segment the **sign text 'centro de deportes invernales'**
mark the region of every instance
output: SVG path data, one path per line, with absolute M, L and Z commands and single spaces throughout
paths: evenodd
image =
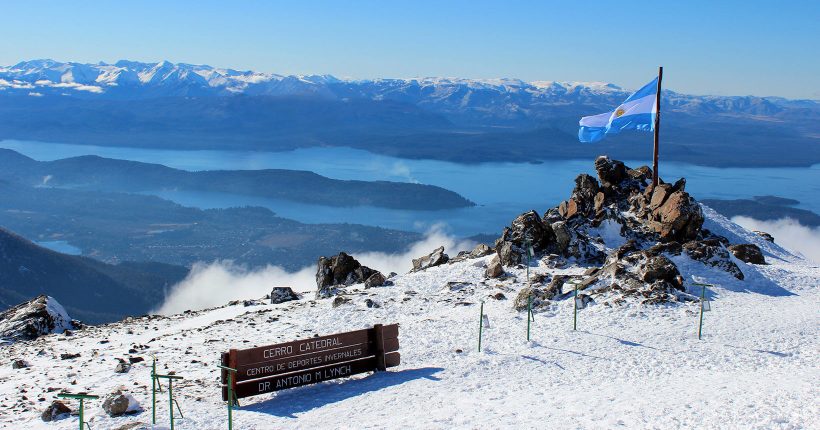
M 325 381 L 371 371 L 382 370 L 400 365 L 400 360 L 397 324 L 383 326 L 379 324 L 372 328 L 242 350 L 232 349 L 228 352 L 222 354 L 222 365 L 237 370 L 232 382 L 236 399 Z M 227 400 L 227 375 L 223 369 L 222 379 L 223 389 L 223 400 Z

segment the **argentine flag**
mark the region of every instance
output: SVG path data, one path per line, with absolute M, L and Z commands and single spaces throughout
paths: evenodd
M 584 142 L 596 142 L 602 140 L 606 134 L 616 134 L 624 130 L 630 130 L 653 131 L 656 113 L 656 102 L 658 78 L 656 78 L 634 93 L 613 111 L 597 115 L 584 117 L 580 120 L 579 141 Z

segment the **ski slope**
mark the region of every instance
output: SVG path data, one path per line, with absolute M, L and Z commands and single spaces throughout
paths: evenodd
M 770 265 L 756 266 L 736 261 L 746 276 L 745 282 L 682 255 L 674 258 L 684 277 L 700 276 L 717 285 L 709 291 L 713 310 L 705 314 L 703 340 L 697 340 L 698 302 L 643 306 L 631 301 L 617 308 L 594 304 L 578 312 L 578 331 L 572 331 L 573 309 L 569 299 L 536 311 L 529 343 L 526 339 L 526 313 L 513 310 L 513 298 L 526 284 L 524 269 L 506 269 L 515 279 L 485 281 L 483 265 L 491 256 L 398 276 L 394 286 L 371 289 L 351 288 L 352 302 L 333 309 L 331 299 L 313 301 L 311 297 L 278 305 L 232 306 L 165 317 L 144 317 L 78 331 L 73 336 L 49 335 L 32 342 L 0 347 L 0 428 L 77 429 L 76 417 L 45 424 L 38 416 L 58 392 L 47 392 L 48 387 L 105 394 L 121 385 L 146 408 L 150 406 L 150 355 L 156 355 L 160 372 L 174 371 L 185 378 L 173 387 L 185 418 L 176 422 L 176 429 L 227 429 L 227 414 L 220 396 L 217 364 L 220 352 L 357 329 L 380 323 L 399 323 L 402 365 L 387 372 L 363 375 L 244 399 L 233 420 L 236 429 L 457 428 L 575 429 L 650 428 L 820 429 L 820 343 L 817 335 L 820 324 L 820 268 L 746 231 L 705 207 L 708 228 L 734 241 L 753 242 L 762 248 Z M 108 429 L 134 422 L 150 423 L 150 411 L 128 417 L 110 418 L 102 411 L 102 400 L 88 402 L 85 414 L 94 429 Z M 126 374 L 115 374 L 116 358 L 145 357 Z M 552 268 L 533 262 L 532 273 L 580 273 L 584 267 Z M 491 324 L 484 331 L 481 353 L 477 351 L 480 300 Z M 167 393 L 161 394 L 157 422 L 168 428 Z M 22 357 L 31 363 L 30 369 L 11 369 L 10 361 Z M 60 360 L 59 353 L 81 353 L 78 359 Z M 368 309 L 364 300 L 371 299 L 382 307 Z M 22 395 L 28 411 L 19 410 Z M 465 283 L 449 289 L 447 282 Z M 507 300 L 490 297 L 502 292 Z

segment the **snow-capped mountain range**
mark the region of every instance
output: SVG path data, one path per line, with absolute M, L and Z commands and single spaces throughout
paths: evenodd
M 190 97 L 225 96 L 238 94 L 273 96 L 315 96 L 333 99 L 356 99 L 389 100 L 409 103 L 441 113 L 478 110 L 502 116 L 514 116 L 549 107 L 580 105 L 606 107 L 623 100 L 631 91 L 610 83 L 586 82 L 527 81 L 506 78 L 496 79 L 429 78 L 356 80 L 340 79 L 330 75 L 285 75 L 170 62 L 146 63 L 123 60 L 113 63 L 86 64 L 45 59 L 26 61 L 10 66 L 0 66 L 0 94 L 22 94 L 31 96 L 60 95 L 124 99 L 135 99 L 159 97 Z M 820 104 L 812 100 L 790 100 L 773 97 L 754 97 L 694 96 L 665 91 L 665 102 L 670 109 L 689 112 L 740 113 L 759 115 L 776 115 L 788 108 L 820 109 Z

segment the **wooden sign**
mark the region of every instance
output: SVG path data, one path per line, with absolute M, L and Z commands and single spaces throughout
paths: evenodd
M 233 390 L 238 398 L 246 397 L 353 375 L 370 371 L 381 370 L 400 365 L 398 334 L 398 324 L 385 326 L 377 325 L 372 328 L 242 350 L 233 349 L 222 355 L 222 365 L 237 369 Z M 227 375 L 224 369 L 222 374 L 223 392 L 223 400 L 227 400 Z

